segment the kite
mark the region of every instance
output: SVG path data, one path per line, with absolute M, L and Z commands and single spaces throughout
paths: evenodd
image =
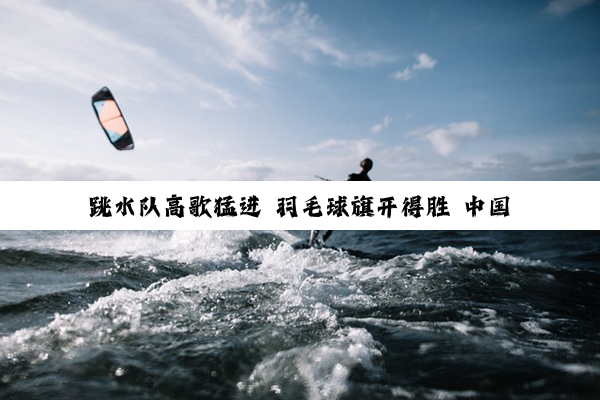
M 126 123 L 121 111 L 108 87 L 104 87 L 92 96 L 92 104 L 99 122 L 112 145 L 119 150 L 130 150 L 134 148 L 133 138 Z

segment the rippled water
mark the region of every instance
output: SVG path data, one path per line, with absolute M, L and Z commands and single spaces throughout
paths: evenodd
M 329 248 L 296 250 L 291 245 L 305 238 L 307 232 L 188 231 L 168 232 L 32 232 L 0 232 L 0 398 L 157 399 L 204 398 L 363 399 L 367 398 L 446 399 L 478 398 L 557 399 L 597 398 L 600 393 L 600 235 L 596 232 L 495 232 L 335 231 Z

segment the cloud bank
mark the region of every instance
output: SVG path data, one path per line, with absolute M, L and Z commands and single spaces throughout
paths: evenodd
M 220 165 L 208 173 L 204 179 L 208 180 L 255 181 L 263 181 L 268 180 L 274 171 L 273 168 L 259 161 L 248 161 L 232 160 L 228 162 Z
M 72 180 L 91 181 L 134 180 L 135 177 L 122 171 L 101 166 L 91 163 L 78 162 L 48 161 L 30 157 L 23 157 L 0 154 L 0 180 L 13 181 L 68 181 Z

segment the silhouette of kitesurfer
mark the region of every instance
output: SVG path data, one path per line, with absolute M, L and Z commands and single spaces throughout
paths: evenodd
M 366 158 L 360 162 L 360 171 L 358 174 L 354 173 L 350 174 L 347 179 L 347 181 L 369 181 L 371 180 L 369 176 L 368 177 L 368 172 L 372 169 L 373 165 L 373 161 L 370 158 Z

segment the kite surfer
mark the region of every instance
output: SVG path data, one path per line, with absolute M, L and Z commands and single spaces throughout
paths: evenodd
M 371 178 L 369 178 L 369 173 L 373 168 L 373 162 L 370 158 L 366 158 L 360 162 L 360 173 L 356 174 L 351 174 L 348 178 L 347 182 L 371 182 Z
M 324 245 L 327 240 L 331 235 L 334 231 L 325 231 L 325 234 L 323 234 L 323 239 L 321 239 L 320 243 L 317 239 L 319 236 L 319 232 L 322 232 L 320 231 L 310 231 L 310 237 L 308 240 L 308 247 L 313 247 L 317 245 Z

